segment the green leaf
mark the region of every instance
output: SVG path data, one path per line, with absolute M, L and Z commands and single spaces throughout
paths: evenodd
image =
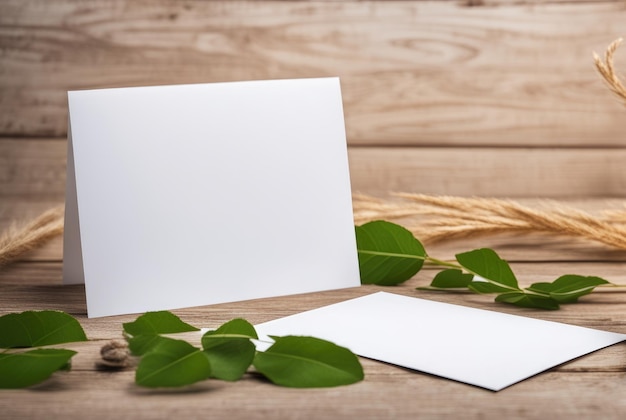
M 0 354 L 0 388 L 8 389 L 23 388 L 31 386 L 41 382 L 48 378 L 55 372 L 59 370 L 66 369 L 71 358 L 77 352 L 63 349 L 37 349 L 21 353 L 4 353 Z
M 403 227 L 386 221 L 374 221 L 355 228 L 361 280 L 362 284 L 395 285 L 403 282 L 411 278 L 422 268 L 426 253 L 422 244 L 414 237 L 412 233 Z
M 559 309 L 559 303 L 553 299 L 522 292 L 509 292 L 497 296 L 495 300 L 498 302 L 509 303 L 521 307 L 554 310 Z
M 203 346 L 206 350 L 206 346 L 216 342 L 224 338 L 255 339 L 259 338 L 253 325 L 246 320 L 241 318 L 237 318 L 227 322 L 215 330 L 209 331 L 202 337 Z
M 154 348 L 159 344 L 163 342 L 170 341 L 177 341 L 174 339 L 154 334 L 144 334 L 140 335 L 134 336 L 128 339 L 128 346 L 131 353 L 136 356 L 141 356 L 145 354 Z
M 135 382 L 139 385 L 145 387 L 178 387 L 192 384 L 210 378 L 211 370 L 209 359 L 206 354 L 185 341 L 171 339 L 161 342 L 144 355 L 141 359 L 136 371 Z
M 550 296 L 554 299 L 560 302 L 565 303 L 575 302 L 580 297 L 590 293 L 598 286 L 605 284 L 611 284 L 606 280 L 595 276 L 563 275 L 555 280 L 552 284 L 554 288 L 550 293 Z
M 549 295 L 550 291 L 553 290 L 553 284 L 548 282 L 541 282 L 537 283 L 534 283 L 529 287 L 525 289 L 531 291 L 536 292 L 542 294 Z
M 247 321 L 243 319 L 234 319 L 219 327 L 217 330 L 207 332 L 202 338 L 202 345 L 205 352 L 208 356 L 212 367 L 212 376 L 216 378 L 231 381 L 239 380 L 245 373 L 253 361 L 256 351 L 255 345 L 249 340 L 258 338 L 257 334 L 253 326 Z
M 60 311 L 27 311 L 20 313 L 12 313 L 0 317 L 0 348 L 32 347 L 49 345 L 69 342 L 88 341 L 84 331 L 76 319 L 68 314 Z
M 437 288 L 464 288 L 468 286 L 472 280 L 474 276 L 472 274 L 464 273 L 460 270 L 456 269 L 447 269 L 437 273 L 437 274 L 432 281 L 430 286 Z
M 609 282 L 601 278 L 593 276 L 567 275 L 563 275 L 551 283 L 534 283 L 527 290 L 543 293 L 548 293 L 551 298 L 561 303 L 572 303 L 577 301 L 579 297 L 583 296 L 590 293 L 598 286 L 604 284 L 609 284 Z
M 228 381 L 235 381 L 241 378 L 245 373 L 252 363 L 256 352 L 255 346 L 249 339 L 231 338 L 219 339 L 219 343 L 211 344 L 210 347 L 204 350 L 208 357 L 212 367 L 212 377 Z
M 134 336 L 136 335 L 176 333 L 194 331 L 200 330 L 182 321 L 179 317 L 168 311 L 159 311 L 157 312 L 148 312 L 140 316 L 133 322 L 123 324 L 123 328 L 126 333 Z
M 456 258 L 459 263 L 470 272 L 479 276 L 491 283 L 510 291 L 519 290 L 518 282 L 508 263 L 499 257 L 496 252 L 488 248 L 484 248 L 458 254 L 457 253 Z
M 509 288 L 500 286 L 489 282 L 478 281 L 474 281 L 468 284 L 468 289 L 474 292 L 483 294 L 498 293 L 509 292 L 512 290 Z
M 283 337 L 272 337 L 276 342 L 264 352 L 257 352 L 253 363 L 257 370 L 275 384 L 288 387 L 302 388 L 315 387 L 330 387 L 351 384 L 362 380 L 364 376 L 362 367 L 357 357 L 349 350 L 328 341 L 312 337 L 287 336 Z

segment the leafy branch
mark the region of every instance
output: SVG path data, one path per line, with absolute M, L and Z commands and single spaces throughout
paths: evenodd
M 181 387 L 211 378 L 232 381 L 240 380 L 252 366 L 256 373 L 281 386 L 302 388 L 317 387 L 331 387 L 350 384 L 360 381 L 365 377 L 358 357 L 349 350 L 327 341 L 312 337 L 289 336 L 272 338 L 271 346 L 266 351 L 258 351 L 254 342 L 259 341 L 255 328 L 245 319 L 233 319 L 215 330 L 206 332 L 201 339 L 201 349 L 186 341 L 162 335 L 200 330 L 167 311 L 143 313 L 135 321 L 123 324 L 124 335 L 129 343 L 123 349 L 139 359 L 135 375 L 136 384 L 143 387 Z M 0 355 L 0 388 L 23 388 L 35 385 L 47 379 L 58 370 L 69 370 L 71 358 L 77 353 L 73 350 L 61 349 L 35 349 L 23 351 L 16 349 L 88 340 L 77 319 L 65 313 L 57 311 L 28 311 L 0 316 L 0 347 L 5 349 Z M 127 367 L 126 362 L 116 366 Z M 120 345 L 115 345 L 115 350 L 120 350 Z
M 185 341 L 162 336 L 161 334 L 191 331 L 198 329 L 183 322 L 168 311 L 146 313 L 133 322 L 123 325 L 133 355 L 141 357 L 136 371 L 135 382 L 143 387 L 174 387 L 188 385 L 211 378 L 232 381 L 240 380 L 251 366 L 256 372 L 277 385 L 300 388 L 319 387 L 331 387 L 355 383 L 363 379 L 363 370 L 357 356 L 345 348 L 319 338 L 298 336 L 272 337 L 273 343 L 266 351 L 257 351 L 255 343 L 259 338 L 253 326 L 244 319 L 233 319 L 215 330 L 206 332 L 201 339 L 202 348 L 198 348 Z
M 356 232 L 361 280 L 362 284 L 394 285 L 399 284 L 411 278 L 421 270 L 425 262 L 445 268 L 434 277 L 430 286 L 417 289 L 438 291 L 465 290 L 483 294 L 497 294 L 495 301 L 523 307 L 553 310 L 559 309 L 560 304 L 573 303 L 599 286 L 615 285 L 599 277 L 570 274 L 561 276 L 552 282 L 535 283 L 526 288 L 521 288 L 509 264 L 492 249 L 484 248 L 462 253 L 455 255 L 456 262 L 443 261 L 429 256 L 421 243 L 410 231 L 399 225 L 384 221 L 374 221 L 356 227 Z

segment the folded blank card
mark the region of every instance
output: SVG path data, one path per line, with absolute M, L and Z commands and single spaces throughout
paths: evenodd
M 497 391 L 560 364 L 610 345 L 626 340 L 626 335 L 552 322 L 409 297 L 382 292 L 369 295 L 257 325 L 259 335 L 305 335 L 319 337 L 349 348 L 358 355 Z
M 169 309 L 356 286 L 360 285 L 353 223 L 345 132 L 339 79 L 322 78 L 91 90 L 69 92 L 69 142 L 63 277 L 66 283 L 85 283 L 89 317 Z

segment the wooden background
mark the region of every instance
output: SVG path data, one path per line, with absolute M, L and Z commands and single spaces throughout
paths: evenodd
M 342 84 L 353 190 L 384 197 L 390 190 L 436 194 L 559 198 L 622 197 L 626 189 L 626 129 L 625 111 L 604 86 L 592 64 L 592 51 L 603 52 L 609 43 L 626 32 L 626 1 L 327 1 L 262 1 L 0 0 L 0 229 L 12 221 L 29 218 L 64 200 L 68 90 L 94 88 L 303 77 L 340 76 Z M 617 53 L 617 67 L 626 69 L 626 49 Z M 58 245 L 45 258 L 60 258 Z
M 591 52 L 602 53 L 611 41 L 626 34 L 626 1 L 529 0 L 374 1 L 0 0 L 0 232 L 14 221 L 28 219 L 64 200 L 66 155 L 67 91 L 75 89 L 305 77 L 340 76 L 342 85 L 353 190 L 383 197 L 390 191 L 510 197 L 531 203 L 537 198 L 553 198 L 591 210 L 622 206 L 626 188 L 626 108 L 614 99 L 595 72 Z M 296 403 L 327 419 L 332 412 L 349 417 L 373 417 L 457 415 L 460 407 L 471 417 L 547 417 L 588 418 L 602 406 L 604 418 L 619 418 L 624 412 L 624 348 L 619 346 L 561 368 L 515 387 L 513 393 L 492 394 L 366 360 L 367 381 L 356 387 L 300 394 L 245 383 L 239 392 L 186 394 L 196 406 L 212 401 L 212 409 L 239 407 L 248 419 L 299 413 Z M 109 374 L 93 372 L 93 356 L 80 352 L 75 371 L 47 387 L 66 390 L 67 409 L 55 404 L 60 393 L 0 393 L 1 410 L 18 416 L 33 417 L 91 410 L 106 418 L 108 413 L 139 417 L 170 413 L 193 413 L 193 405 L 175 405 L 176 394 L 143 399 L 132 390 L 130 371 L 117 383 L 96 380 Z M 8 268 L 0 269 L 0 312 L 30 309 L 35 305 L 63 309 L 80 317 L 92 339 L 106 339 L 118 334 L 123 317 L 99 322 L 85 319 L 84 289 L 60 286 L 62 251 L 60 239 Z M 506 238 L 476 241 L 477 246 L 495 246 L 527 283 L 570 271 L 605 277 L 626 284 L 625 253 L 565 239 L 546 240 Z M 258 322 L 372 291 L 365 290 L 220 306 L 211 311 L 213 322 L 224 322 L 235 314 Z M 624 332 L 624 293 L 598 293 L 588 304 L 554 313 L 520 312 L 527 315 Z M 484 308 L 485 296 L 436 296 L 430 298 Z M 433 255 L 444 258 L 473 247 L 472 241 L 437 247 Z M 233 401 L 214 400 L 225 395 L 252 398 L 259 411 Z M 208 311 L 182 310 L 188 321 L 204 324 Z M 626 45 L 618 53 L 616 65 L 626 73 Z M 109 411 L 117 399 L 126 399 L 122 409 Z M 399 405 L 384 405 L 393 395 L 399 395 Z M 418 285 L 433 277 L 430 272 L 416 279 Z M 413 284 L 397 292 L 413 295 Z M 88 343 L 94 352 L 99 343 Z

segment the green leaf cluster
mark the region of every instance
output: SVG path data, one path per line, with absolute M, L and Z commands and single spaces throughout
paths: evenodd
M 195 347 L 186 341 L 162 336 L 166 334 L 198 330 L 169 312 L 147 312 L 132 323 L 123 324 L 132 354 L 141 357 L 136 371 L 135 380 L 138 385 L 145 387 L 176 387 L 189 385 L 211 378 L 232 381 L 241 379 L 252 365 L 260 375 L 279 385 L 299 388 L 316 387 L 330 387 L 354 383 L 363 379 L 363 369 L 357 357 L 347 349 L 317 338 L 292 336 L 272 337 L 274 343 L 264 352 L 257 351 L 254 341 L 259 339 L 253 326 L 245 319 L 234 319 L 203 335 L 201 339 L 201 348 Z
M 289 387 L 330 387 L 354 383 L 364 379 L 363 370 L 357 356 L 347 349 L 317 338 L 289 336 L 285 337 L 272 337 L 274 343 L 264 352 L 257 351 L 255 343 L 258 336 L 253 326 L 245 319 L 234 319 L 203 335 L 201 341 L 202 347 L 198 348 L 183 340 L 171 338 L 163 335 L 199 330 L 167 311 L 142 314 L 135 321 L 123 324 L 124 331 L 131 353 L 141 358 L 135 374 L 136 384 L 145 387 L 181 387 L 211 378 L 232 381 L 238 380 L 253 366 L 259 374 L 276 384 Z M 0 388 L 23 388 L 38 384 L 60 370 L 69 370 L 71 358 L 77 353 L 73 350 L 61 349 L 45 349 L 15 350 L 24 348 L 87 340 L 84 331 L 76 319 L 65 313 L 57 311 L 28 311 L 20 313 L 12 313 L 0 317 L 0 347 L 5 349 L 0 355 Z
M 393 285 L 401 283 L 413 277 L 422 267 L 425 262 L 443 267 L 443 270 L 436 274 L 429 287 L 423 287 L 418 289 L 443 291 L 464 289 L 483 294 L 497 294 L 495 301 L 523 307 L 552 310 L 559 309 L 560 304 L 574 303 L 581 297 L 590 293 L 598 286 L 612 284 L 602 278 L 570 274 L 561 276 L 552 282 L 535 283 L 526 288 L 521 288 L 509 264 L 492 249 L 483 248 L 457 254 L 455 263 L 444 261 L 428 256 L 422 244 L 404 227 L 385 221 L 374 221 L 356 227 L 356 234 L 361 280 L 363 284 Z
M 28 311 L 20 313 L 12 313 L 0 317 L 0 347 L 6 350 L 0 354 L 0 388 L 11 389 L 28 387 L 39 383 L 47 379 L 56 371 L 69 369 L 71 359 L 76 352 L 71 350 L 61 349 L 34 349 L 16 352 L 8 349 L 27 348 L 88 340 L 84 331 L 76 319 L 66 313 L 58 311 Z

